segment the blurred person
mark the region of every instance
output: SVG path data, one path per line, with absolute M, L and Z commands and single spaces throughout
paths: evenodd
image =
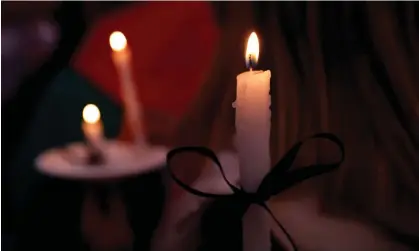
M 39 100 L 34 107 L 34 115 L 26 125 L 18 151 L 12 158 L 8 180 L 10 186 L 11 202 L 18 227 L 18 250 L 39 247 L 46 249 L 61 249 L 65 248 L 83 250 L 90 245 L 80 236 L 81 222 L 80 212 L 84 198 L 83 187 L 77 182 L 63 180 L 39 174 L 34 167 L 34 159 L 46 149 L 61 146 L 71 142 L 83 140 L 80 124 L 82 108 L 88 103 L 95 103 L 101 111 L 104 124 L 105 133 L 108 138 L 120 137 L 125 140 L 129 140 L 129 135 L 121 124 L 123 120 L 123 111 L 120 106 L 119 80 L 111 58 L 111 50 L 109 46 L 109 35 L 117 29 L 125 34 L 133 53 L 133 72 L 144 108 L 148 139 L 154 143 L 171 145 L 172 134 L 185 109 L 190 105 L 189 100 L 193 97 L 212 62 L 212 57 L 218 33 L 209 3 L 151 3 L 134 3 L 122 8 L 116 8 L 106 15 L 86 18 L 93 20 L 77 51 L 73 56 L 68 68 L 62 67 L 45 87 Z M 151 235 L 160 215 L 163 199 L 159 173 L 153 173 L 126 180 L 122 185 L 123 195 L 135 237 L 134 243 L 135 249 L 143 250 L 147 248 Z M 112 231 L 119 231 L 116 227 L 106 227 L 108 233 L 98 237 L 112 249 Z M 94 227 L 100 235 L 106 224 L 98 223 Z M 66 22 L 75 21 L 67 16 Z M 100 245 L 92 248 L 104 248 Z M 28 104 L 25 100 L 20 105 Z M 191 27 L 190 31 L 183 27 Z M 176 90 L 176 95 L 171 95 Z

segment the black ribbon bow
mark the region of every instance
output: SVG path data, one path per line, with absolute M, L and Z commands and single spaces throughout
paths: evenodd
M 291 237 L 286 230 L 274 215 L 265 202 L 273 196 L 302 182 L 313 177 L 332 171 L 338 168 L 344 160 L 345 154 L 343 143 L 335 135 L 328 133 L 319 133 L 295 144 L 275 166 L 271 170 L 262 181 L 256 193 L 250 193 L 245 191 L 241 188 L 234 186 L 227 178 L 221 164 L 216 155 L 213 151 L 205 147 L 181 147 L 171 150 L 167 155 L 167 167 L 171 177 L 177 184 L 190 193 L 201 197 L 214 198 L 224 198 L 236 201 L 237 202 L 246 205 L 246 209 L 252 204 L 260 205 L 263 208 L 270 214 L 272 218 L 281 229 L 287 237 L 294 250 L 296 251 L 297 247 Z M 195 189 L 189 186 L 178 179 L 172 170 L 170 162 L 176 155 L 184 152 L 192 152 L 197 153 L 212 160 L 217 166 L 221 173 L 224 180 L 234 193 L 231 194 L 216 194 L 203 192 Z M 338 162 L 327 164 L 316 164 L 292 170 L 290 169 L 300 149 L 304 143 L 311 139 L 326 139 L 337 145 L 340 151 L 341 157 Z

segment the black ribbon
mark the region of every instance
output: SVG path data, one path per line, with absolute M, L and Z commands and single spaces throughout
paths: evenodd
M 265 177 L 258 188 L 256 193 L 250 193 L 245 191 L 241 188 L 234 186 L 227 178 L 221 164 L 216 155 L 213 151 L 205 147 L 181 147 L 171 150 L 167 155 L 167 168 L 173 180 L 186 191 L 197 196 L 209 198 L 226 198 L 245 205 L 247 209 L 252 204 L 257 204 L 266 210 L 275 222 L 281 229 L 287 237 L 294 250 L 297 251 L 297 248 L 292 238 L 274 215 L 265 202 L 273 196 L 306 180 L 319 175 L 330 172 L 338 168 L 344 160 L 345 154 L 343 143 L 335 135 L 328 133 L 319 133 L 295 144 L 275 166 L 271 170 Z M 189 186 L 176 177 L 171 167 L 170 162 L 176 155 L 184 152 L 192 152 L 197 153 L 212 160 L 220 171 L 224 180 L 234 193 L 230 194 L 216 194 L 203 192 L 195 189 Z M 340 160 L 334 163 L 326 164 L 316 164 L 292 170 L 290 169 L 300 149 L 304 143 L 311 139 L 325 139 L 330 141 L 335 144 L 339 148 L 341 155 Z

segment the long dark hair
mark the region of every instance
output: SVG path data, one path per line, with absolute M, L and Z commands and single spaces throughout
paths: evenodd
M 234 110 L 231 105 L 235 98 L 235 76 L 244 70 L 244 44 L 246 36 L 255 29 L 262 41 L 259 69 L 271 69 L 272 123 L 271 141 L 272 157 L 274 163 L 296 141 L 313 133 L 324 131 L 335 133 L 344 141 L 348 152 L 347 160 L 340 170 L 326 177 L 318 179 L 308 185 L 318 197 L 325 212 L 371 221 L 392 233 L 401 233 L 405 236 L 419 237 L 419 227 L 417 215 L 419 204 L 419 77 L 417 70 L 419 66 L 418 4 L 411 2 L 398 3 L 336 2 L 319 3 L 311 2 L 262 2 L 258 3 L 224 3 L 216 7 L 220 19 L 221 37 L 219 52 L 214 61 L 214 68 L 208 74 L 208 80 L 196 102 L 180 129 L 178 144 L 206 145 L 216 149 L 231 147 L 231 139 L 234 132 Z M 305 149 L 296 165 L 307 163 L 322 162 L 334 157 L 333 150 L 321 142 Z M 302 189 L 302 197 L 309 191 Z

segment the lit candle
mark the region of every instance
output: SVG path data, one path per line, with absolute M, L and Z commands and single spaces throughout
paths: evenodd
M 270 79 L 271 75 L 270 71 L 253 71 L 259 57 L 259 45 L 256 33 L 253 32 L 249 38 L 245 55 L 246 63 L 250 71 L 244 72 L 237 76 L 237 89 L 236 100 L 234 106 L 236 109 L 235 121 L 236 133 L 236 145 L 238 153 L 240 165 L 240 181 L 244 190 L 248 192 L 256 192 L 259 185 L 264 177 L 270 170 L 270 137 L 271 117 L 270 104 L 271 100 L 269 92 L 270 90 Z M 243 218 L 243 251 L 270 251 L 270 222 L 266 213 L 259 206 L 251 206 Z
M 101 115 L 99 110 L 97 106 L 93 104 L 89 104 L 84 107 L 82 114 L 83 119 L 82 126 L 82 130 L 89 146 L 94 148 L 99 150 L 103 140 L 103 127 L 101 119 Z
M 142 108 L 141 104 L 138 100 L 136 94 L 136 90 L 134 81 L 132 76 L 131 67 L 131 53 L 129 48 L 127 44 L 127 41 L 123 33 L 118 31 L 116 31 L 111 34 L 109 39 L 110 45 L 113 51 L 112 58 L 119 75 L 121 86 L 121 92 L 122 98 L 124 105 L 125 115 L 128 120 L 129 126 L 131 130 L 134 135 L 135 139 L 134 139 L 137 144 L 142 144 L 144 140 L 143 134 L 142 113 Z

